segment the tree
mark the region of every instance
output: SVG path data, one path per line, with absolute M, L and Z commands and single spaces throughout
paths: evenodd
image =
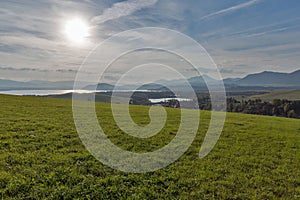
M 289 112 L 288 110 L 287 117 L 292 118 L 296 118 L 297 116 L 296 112 L 294 110 L 290 110 Z

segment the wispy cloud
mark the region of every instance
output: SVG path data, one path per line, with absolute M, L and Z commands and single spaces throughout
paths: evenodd
M 280 32 L 285 31 L 296 28 L 300 27 L 300 25 L 296 25 L 292 26 L 286 27 L 270 30 L 262 32 L 255 33 L 253 34 L 245 35 L 245 37 L 256 37 L 268 34 Z
M 228 36 L 242 35 L 254 33 L 257 31 L 263 30 L 280 26 L 285 25 L 290 23 L 294 23 L 299 24 L 299 22 L 300 18 L 298 17 L 296 18 L 285 20 L 282 21 L 269 24 L 260 26 L 256 26 L 256 27 L 244 30 L 231 33 Z
M 0 70 L 5 71 L 16 71 L 25 72 L 23 71 L 32 72 L 51 72 L 68 73 L 77 73 L 77 70 L 71 69 L 55 69 L 57 70 L 47 69 L 31 68 L 22 68 L 6 67 L 0 67 Z
M 116 3 L 110 8 L 108 8 L 105 10 L 104 10 L 103 14 L 93 17 L 91 21 L 92 21 L 93 24 L 101 24 L 107 21 L 117 19 L 121 17 L 127 16 L 132 14 L 137 11 L 144 8 L 154 5 L 158 0 L 128 0 L 128 1 Z
M 30 68 L 20 68 L 6 67 L 0 67 L 0 70 L 11 71 L 32 71 L 43 72 L 47 72 L 50 70 L 44 69 Z
M 206 19 L 219 15 L 235 11 L 252 5 L 257 2 L 259 1 L 257 0 L 253 0 L 240 4 L 224 9 L 218 11 L 204 16 L 200 18 L 202 19 Z

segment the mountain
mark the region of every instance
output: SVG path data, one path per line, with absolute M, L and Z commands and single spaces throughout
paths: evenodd
M 215 84 L 219 82 L 215 79 L 214 79 L 207 75 L 202 75 L 204 76 L 200 76 L 192 77 L 188 79 L 189 83 L 193 86 L 197 86 L 204 85 L 206 86 L 206 81 L 209 84 Z
M 241 79 L 234 82 L 233 83 L 237 85 L 243 86 L 247 85 L 248 86 L 275 86 L 273 87 L 280 86 L 286 86 L 284 87 L 295 86 L 300 87 L 300 70 L 290 73 L 283 73 L 277 72 L 265 71 L 260 73 L 247 75 L 247 76 Z
M 256 90 L 289 89 L 300 89 L 300 70 L 290 73 L 285 73 L 268 71 L 260 72 L 262 73 L 250 74 L 242 78 L 228 78 L 223 80 L 226 90 Z M 0 90 L 44 90 L 69 90 L 73 89 L 73 81 L 61 81 L 57 82 L 43 81 L 36 81 L 22 82 L 10 80 L 0 80 Z M 164 86 L 170 86 L 179 90 L 184 91 L 188 88 L 185 87 L 186 79 L 175 79 L 173 80 L 160 80 L 153 83 L 146 84 L 143 86 L 139 87 L 135 85 L 125 85 L 121 86 L 122 90 L 130 90 L 133 88 L 139 88 L 139 90 L 157 90 L 164 91 L 169 90 Z M 216 85 L 221 82 L 206 75 L 200 76 L 192 77 L 187 80 L 193 88 L 197 91 L 207 91 L 206 80 L 208 84 L 212 85 Z M 110 84 L 104 83 L 99 83 L 96 88 L 99 90 L 113 90 L 114 86 Z M 94 89 L 96 85 L 92 85 L 89 83 L 84 82 L 79 84 L 81 84 L 83 89 L 90 90 Z
M 104 83 L 98 83 L 96 89 L 97 90 L 113 90 L 114 88 L 114 86 L 110 84 Z M 83 88 L 85 90 L 93 90 L 95 89 L 95 85 L 89 85 Z
M 242 78 L 225 78 L 227 79 L 223 79 L 224 84 L 227 85 L 234 84 Z
M 154 90 L 158 91 L 156 90 L 163 91 L 170 91 L 168 88 L 160 84 L 152 83 L 148 83 L 150 84 L 146 84 L 138 88 L 138 90 L 151 90 L 156 91 Z
M 32 83 L 18 82 L 20 81 L 6 80 L 0 79 L 0 90 L 4 90 L 17 89 L 24 89 L 29 87 L 30 88 L 37 87 L 37 85 Z
M 0 90 L 71 90 L 73 89 L 74 81 L 59 81 L 55 82 L 49 81 L 43 81 L 35 80 L 26 82 L 1 79 L 0 80 Z M 78 84 L 86 85 L 89 83 L 79 83 Z

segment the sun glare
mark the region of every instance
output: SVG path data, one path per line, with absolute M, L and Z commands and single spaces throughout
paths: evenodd
M 82 44 L 86 39 L 89 35 L 89 27 L 87 23 L 83 20 L 79 18 L 75 18 L 71 20 L 66 22 L 65 26 L 64 33 L 69 40 L 74 43 L 78 44 Z

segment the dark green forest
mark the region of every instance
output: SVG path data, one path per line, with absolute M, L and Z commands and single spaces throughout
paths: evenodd
M 233 112 L 249 114 L 253 114 L 262 115 L 283 117 L 294 118 L 300 118 L 300 101 L 296 100 L 279 99 L 275 99 L 271 101 L 266 101 L 259 99 L 247 99 L 239 100 L 233 97 L 227 98 L 226 112 Z M 198 101 L 194 100 L 189 102 L 179 102 L 178 100 L 174 99 L 163 102 L 157 103 L 151 103 L 148 99 L 136 96 L 131 102 L 132 104 L 143 105 L 148 105 L 159 104 L 166 107 L 178 108 L 182 107 L 184 108 L 188 108 L 204 110 L 211 110 L 212 106 L 211 105 L 210 97 L 208 96 L 198 95 Z

